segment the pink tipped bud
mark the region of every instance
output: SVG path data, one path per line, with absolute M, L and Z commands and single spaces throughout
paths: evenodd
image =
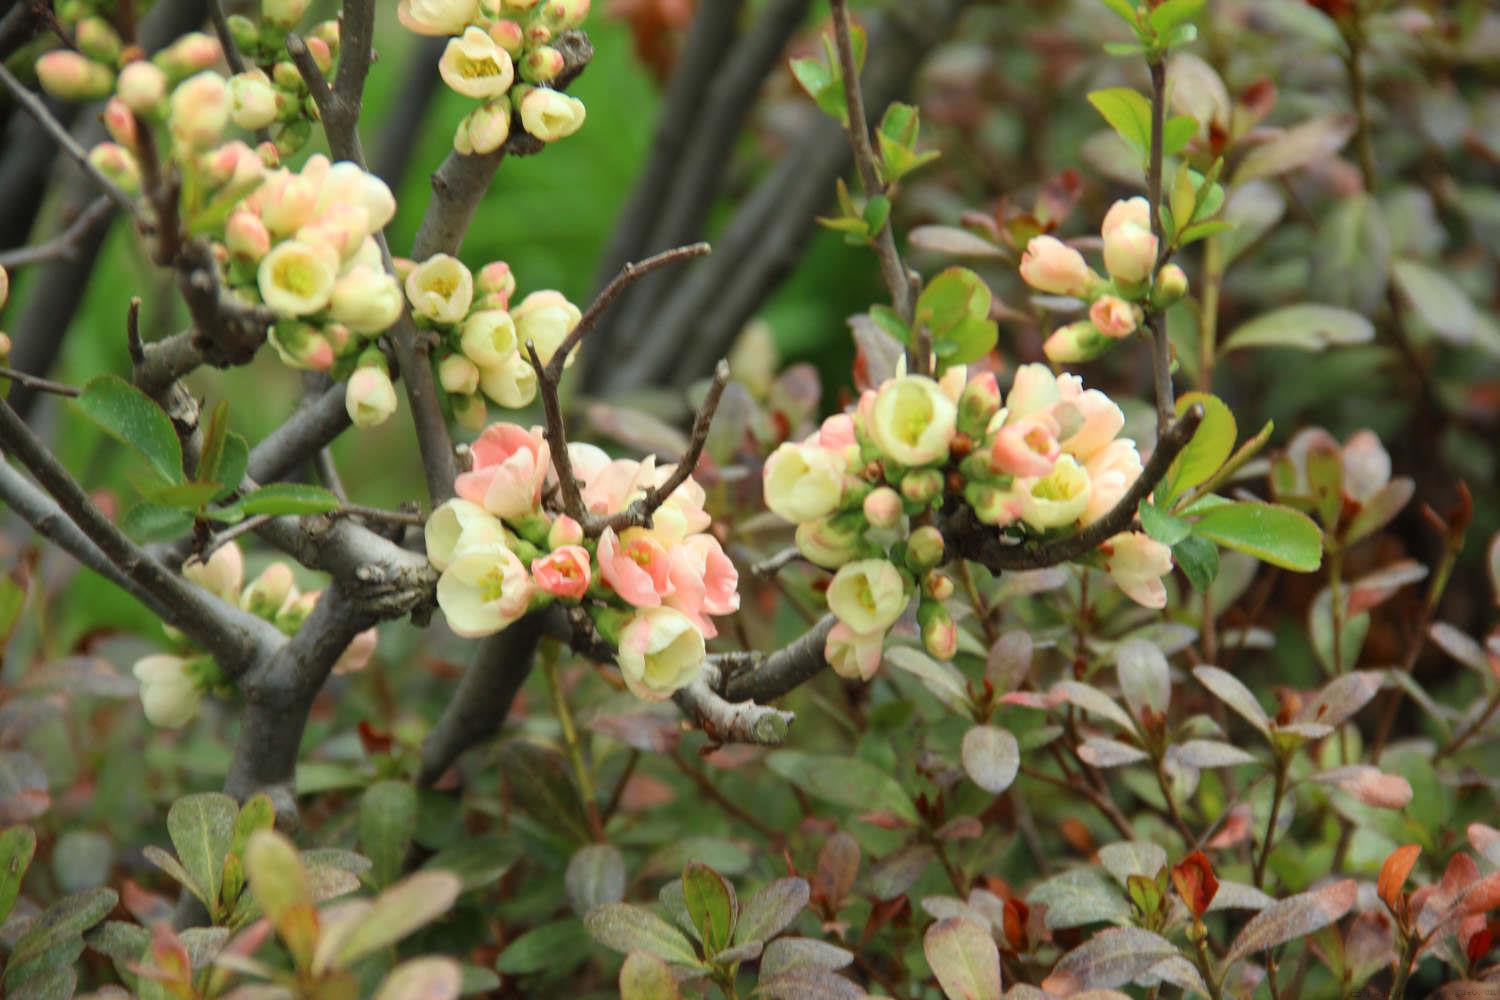
M 91 58 L 105 64 L 116 64 L 124 50 L 123 42 L 119 34 L 109 22 L 99 17 L 88 17 L 78 22 L 74 34 L 75 43 L 80 51 Z
M 954 594 L 955 586 L 951 578 L 940 572 L 934 570 L 929 572 L 923 577 L 922 584 L 923 593 L 937 601 L 946 601 Z
M 40 84 L 47 93 L 56 98 L 67 101 L 86 101 L 100 99 L 108 95 L 113 86 L 114 77 L 108 68 L 76 52 L 65 50 L 58 50 L 47 53 L 39 58 L 36 65 L 36 71 Z
M 319 69 L 326 75 L 331 71 L 333 63 L 333 56 L 330 47 L 326 41 L 317 37 L 310 37 L 304 40 L 308 50 Z
M 155 113 L 167 96 L 167 82 L 165 74 L 154 64 L 144 61 L 136 61 L 128 64 L 120 71 L 117 87 L 117 96 L 129 109 L 139 115 L 148 116 Z
M 528 47 L 534 47 L 547 45 L 552 41 L 553 33 L 551 29 L 541 23 L 534 23 L 525 29 L 525 39 Z
M 228 83 L 231 103 L 231 117 L 237 127 L 250 131 L 254 131 L 268 127 L 280 117 L 280 104 L 277 93 L 266 76 L 258 71 L 250 71 L 233 76 Z
M 175 141 L 183 148 L 202 150 L 217 145 L 230 121 L 231 104 L 230 91 L 224 79 L 214 72 L 202 72 L 181 83 L 171 94 L 168 124 Z
M 1078 251 L 1052 236 L 1045 235 L 1032 238 L 1025 251 L 1020 266 L 1020 273 L 1023 280 L 1034 289 L 1049 294 L 1082 297 L 1093 282 L 1095 277 Z
M 1090 320 L 1099 333 L 1113 339 L 1119 339 L 1127 336 L 1135 331 L 1144 318 L 1140 308 L 1116 296 L 1105 295 L 1096 300 L 1090 308 Z
M 286 563 L 278 561 L 270 564 L 245 590 L 240 597 L 240 607 L 249 613 L 268 620 L 272 618 L 292 596 L 296 589 L 293 572 Z
M 134 114 L 128 106 L 116 96 L 108 101 L 102 114 L 102 119 L 107 131 L 115 141 L 125 148 L 133 150 L 137 147 L 138 133 Z
M 231 215 L 226 224 L 226 246 L 235 257 L 250 263 L 258 263 L 271 249 L 271 234 L 260 217 L 249 211 L 241 210 Z
M 555 79 L 564 69 L 565 61 L 562 52 L 550 46 L 541 46 L 528 51 L 521 63 L 521 75 L 526 80 L 535 83 L 548 83 Z
M 320 39 L 336 55 L 341 45 L 341 27 L 339 21 L 335 19 L 331 19 L 319 23 L 308 33 L 308 37 Z
M 519 57 L 524 50 L 526 42 L 525 32 L 521 25 L 514 21 L 502 19 L 492 22 L 488 29 L 490 36 L 499 47 L 513 57 Z
M 130 151 L 113 142 L 103 142 L 95 146 L 89 153 L 89 163 L 117 186 L 128 193 L 136 193 L 140 187 L 140 170 L 137 160 Z
M 397 409 L 398 401 L 390 376 L 379 367 L 367 366 L 357 369 L 350 378 L 346 394 L 346 409 L 353 423 L 360 428 L 374 427 L 384 423 Z
M 919 607 L 918 619 L 924 646 L 929 654 L 939 660 L 951 660 L 957 652 L 957 629 L 956 624 L 944 604 L 936 601 L 923 601 Z
M 305 14 L 309 4 L 307 0 L 262 0 L 261 7 L 262 16 L 266 22 L 280 28 L 290 28 L 298 24 Z
M 906 499 L 918 504 L 926 504 L 931 502 L 943 491 L 943 474 L 935 469 L 926 469 L 912 472 L 905 476 L 901 483 L 901 492 Z
M 554 550 L 565 546 L 581 544 L 584 534 L 582 527 L 576 520 L 564 514 L 558 516 L 549 529 L 547 540 L 548 547 Z
M 1168 264 L 1158 271 L 1155 287 L 1152 294 L 1152 303 L 1158 309 L 1166 309 L 1180 301 L 1188 293 L 1189 285 L 1187 275 L 1178 264 Z
M 547 0 L 543 13 L 545 20 L 557 30 L 562 31 L 581 26 L 590 12 L 591 4 L 590 0 Z
M 507 301 L 515 292 L 517 285 L 515 276 L 509 264 L 503 261 L 495 261 L 484 266 L 476 275 L 476 290 L 482 294 L 492 294 L 504 296 Z M 507 306 L 502 304 L 496 308 L 503 309 Z
M 899 523 L 903 512 L 902 500 L 895 490 L 887 486 L 881 486 L 871 491 L 866 497 L 863 503 L 863 510 L 867 521 L 873 526 L 879 528 L 893 528 Z
M 1100 332 L 1090 321 L 1082 320 L 1057 329 L 1044 343 L 1044 352 L 1049 360 L 1055 364 L 1069 364 L 1085 362 L 1098 358 L 1110 350 L 1115 341 Z
M 202 32 L 196 32 L 186 35 L 154 57 L 155 64 L 172 78 L 180 79 L 217 66 L 223 58 L 223 50 L 216 37 Z

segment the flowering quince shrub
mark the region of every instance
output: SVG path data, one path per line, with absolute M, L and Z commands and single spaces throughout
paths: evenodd
M 620 0 L 374 0 L 177 3 L 59 0 L 0 12 L 0 412 L 0 993 L 7 997 L 292 998 L 620 997 L 624 1000 L 1103 1000 L 1477 997 L 1499 992 L 1500 494 L 1492 459 L 1500 350 L 1495 58 L 1500 16 L 1483 3 L 1397 5 L 1379 0 L 1080 0 L 1051 4 Z M 619 163 L 647 161 L 611 235 L 603 217 Z M 595 294 L 578 293 L 587 262 L 550 244 L 605 246 Z M 588 31 L 616 46 L 627 29 L 646 68 L 594 55 Z M 559 172 L 530 186 L 496 173 L 532 154 Z M 94 303 L 116 283 L 140 295 L 116 316 Z M 662 87 L 657 125 L 641 112 L 649 76 Z M 302 402 L 279 405 L 276 376 L 302 382 Z M 491 183 L 524 188 L 498 212 Z M 109 217 L 132 238 L 103 243 Z

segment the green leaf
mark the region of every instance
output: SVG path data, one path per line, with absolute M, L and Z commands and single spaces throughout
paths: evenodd
M 143 458 L 157 477 L 168 483 L 183 482 L 182 457 L 180 444 L 170 417 L 148 397 L 126 381 L 114 375 L 103 375 L 90 380 L 74 403 L 85 415 L 108 434 Z
M 196 473 L 196 479 L 203 482 L 217 481 L 229 429 L 229 404 L 227 400 L 221 400 L 215 407 L 204 429 L 202 445 Z
M 29 826 L 11 826 L 0 833 L 0 923 L 3 923 L 17 899 L 23 877 L 29 866 L 35 851 L 36 837 L 34 832 Z
M 998 325 L 989 318 L 993 296 L 988 286 L 979 275 L 966 267 L 950 267 L 929 281 L 919 297 L 915 309 L 914 326 L 927 328 L 932 335 L 935 353 L 947 364 L 963 364 L 982 358 L 992 350 L 998 336 Z
M 877 235 L 886 227 L 891 211 L 891 202 L 889 198 L 883 195 L 877 195 L 868 200 L 861 218 L 872 236 Z
M 1374 339 L 1374 326 L 1367 318 L 1349 310 L 1319 304 L 1303 304 L 1277 309 L 1242 324 L 1220 346 L 1221 355 L 1237 349 L 1268 347 L 1287 347 L 1319 353 L 1329 347 L 1367 343 Z
M 588 932 L 598 943 L 621 953 L 644 951 L 670 963 L 696 967 L 701 964 L 687 937 L 652 911 L 641 906 L 625 903 L 615 903 L 602 906 L 590 912 L 583 922 Z
M 499 751 L 498 770 L 503 776 L 517 805 L 528 814 L 549 829 L 583 844 L 592 841 L 583 804 L 566 761 L 559 752 L 522 740 L 510 740 Z
M 102 920 L 117 905 L 119 897 L 112 889 L 99 887 L 72 894 L 53 904 L 34 921 L 16 944 L 8 957 L 4 985 L 13 987 L 22 979 L 26 964 L 59 946 L 66 946 L 80 938 L 84 932 Z
M 683 892 L 688 913 L 704 945 L 706 954 L 711 958 L 727 947 L 732 940 L 737 913 L 737 906 L 734 890 L 725 879 L 707 865 L 695 862 L 686 867 L 683 874 Z
M 1237 501 L 1213 507 L 1199 516 L 1194 525 L 1194 533 L 1226 548 L 1247 553 L 1271 564 L 1297 572 L 1312 572 L 1320 568 L 1322 552 L 1322 533 L 1314 522 L 1304 514 L 1286 507 L 1255 501 Z
M 221 793 L 204 793 L 179 798 L 170 808 L 167 819 L 168 831 L 178 857 L 196 885 L 203 889 L 208 900 L 217 900 L 220 894 L 226 855 L 230 849 L 239 808 L 234 799 Z
M 1451 344 L 1462 346 L 1472 342 L 1482 321 L 1477 309 L 1468 295 L 1448 276 L 1426 265 L 1407 259 L 1395 261 L 1392 272 L 1397 288 L 1427 326 L 1442 339 Z
M 1189 535 L 1172 545 L 1172 554 L 1175 562 L 1182 570 L 1195 590 L 1203 592 L 1210 586 L 1219 573 L 1220 561 L 1217 546 L 1212 542 L 1196 535 Z
M 1203 406 L 1204 418 L 1191 439 L 1168 470 L 1166 494 L 1161 501 L 1162 506 L 1169 506 L 1172 499 L 1204 482 L 1217 473 L 1233 452 L 1238 433 L 1236 420 L 1228 406 L 1216 396 L 1201 392 L 1190 392 L 1178 399 L 1176 412 L 1180 416 L 1195 404 Z M 1176 540 L 1158 539 L 1169 545 L 1174 544 Z
M 748 900 L 740 913 L 735 932 L 735 944 L 767 941 L 788 927 L 808 904 L 810 897 L 810 884 L 802 878 L 782 878 L 769 883 Z
M 588 947 L 589 935 L 580 920 L 568 918 L 539 926 L 523 934 L 510 943 L 495 962 L 496 971 L 509 975 L 524 975 L 543 971 L 556 966 L 561 956 L 579 953 Z
M 1189 115 L 1179 115 L 1165 120 L 1163 130 L 1163 156 L 1174 156 L 1184 148 L 1198 132 L 1198 122 Z
M 1186 246 L 1215 234 L 1231 231 L 1235 228 L 1235 223 L 1225 220 L 1208 220 L 1187 226 L 1178 236 L 1178 246 Z
M 359 824 L 361 850 L 371 861 L 370 881 L 377 888 L 383 888 L 395 880 L 400 873 L 417 826 L 417 796 L 415 788 L 407 782 L 388 780 L 375 783 L 366 790 L 361 798 Z
M 564 882 L 568 900 L 575 913 L 582 916 L 598 906 L 623 900 L 627 875 L 623 857 L 618 849 L 610 844 L 588 844 L 575 852 L 566 869 Z
M 1094 91 L 1088 95 L 1088 100 L 1115 131 L 1144 157 L 1149 153 L 1151 142 L 1151 101 L 1133 88 L 1120 87 Z
M 239 505 L 247 516 L 268 515 L 307 515 L 325 513 L 338 509 L 340 502 L 333 493 L 323 488 L 306 484 L 288 483 L 276 483 L 261 487 L 243 498 Z
M 1169 36 L 1181 26 L 1196 19 L 1205 5 L 1205 0 L 1167 0 L 1151 12 L 1148 23 L 1158 36 Z
M 628 954 L 620 970 L 619 979 L 620 1000 L 679 1000 L 680 992 L 667 964 L 658 957 L 648 952 L 636 951 Z
M 796 751 L 785 750 L 773 752 L 766 760 L 770 769 L 812 796 L 862 812 L 888 812 L 911 823 L 918 822 L 918 814 L 910 798 L 893 776 L 884 770 L 855 757 L 832 755 L 816 755 Z
M 248 443 L 244 437 L 231 431 L 226 436 L 219 465 L 217 479 L 225 485 L 216 499 L 221 498 L 238 489 L 246 474 L 248 468 L 249 450 Z
M 1130 0 L 1099 0 L 1102 4 L 1133 28 L 1138 28 L 1137 14 L 1135 6 Z
M 886 333 L 898 342 L 904 345 L 909 345 L 911 341 L 911 332 L 909 328 L 896 311 L 890 307 L 879 304 L 870 306 L 869 315 L 872 321 Z
M 142 490 L 143 497 L 146 502 L 189 511 L 197 510 L 224 492 L 223 485 L 217 482 L 188 482 Z
M 1138 513 L 1143 529 L 1149 537 L 1170 547 L 1175 545 L 1191 534 L 1192 524 L 1147 501 L 1143 501 L 1138 508 Z
M 431 858 L 424 867 L 452 872 L 463 880 L 465 892 L 498 882 L 522 856 L 523 850 L 519 843 L 509 838 L 495 835 L 465 837 Z

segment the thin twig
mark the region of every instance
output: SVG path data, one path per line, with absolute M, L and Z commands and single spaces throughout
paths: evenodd
M 1153 279 L 1167 249 L 1166 235 L 1163 229 L 1161 214 L 1163 190 L 1163 174 L 1166 89 L 1166 63 L 1159 58 L 1150 63 L 1152 98 L 1151 146 L 1149 156 L 1147 183 L 1151 228 L 1157 239 L 1158 257 L 1152 268 Z M 1148 318 L 1153 356 L 1153 369 L 1159 435 L 1164 434 L 1172 419 L 1175 409 L 1171 369 L 1171 345 L 1163 317 L 1153 310 Z
M 78 253 L 80 240 L 113 213 L 112 200 L 106 195 L 101 195 L 92 202 L 57 236 L 41 244 L 0 252 L 0 267 L 11 269 L 58 260 L 73 260 Z
M 28 89 L 0 62 L 0 81 L 16 100 L 43 128 L 48 134 L 100 187 L 113 202 L 141 224 L 143 220 L 140 205 L 114 182 L 102 173 L 89 159 L 88 154 L 38 97 Z
M 82 392 L 76 387 L 26 373 L 4 366 L 0 366 L 0 379 L 8 379 L 35 391 L 71 398 L 77 398 Z
M 245 73 L 247 66 L 233 38 L 221 0 L 209 0 L 208 6 L 210 19 L 230 69 L 235 74 Z
M 803 559 L 801 552 L 794 546 L 790 546 L 751 566 L 751 576 L 764 579 L 775 576 L 780 570 L 793 563 Z

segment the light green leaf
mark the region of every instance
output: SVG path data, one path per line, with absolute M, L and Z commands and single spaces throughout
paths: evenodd
M 1088 95 L 1088 100 L 1115 131 L 1144 157 L 1150 151 L 1152 110 L 1150 100 L 1132 88 L 1119 87 L 1094 91 Z
M 230 849 L 239 806 L 232 797 L 219 793 L 202 793 L 183 797 L 174 802 L 168 813 L 167 822 L 168 831 L 178 857 L 196 885 L 202 888 L 209 900 L 217 900 L 221 890 L 225 858 Z
M 701 965 L 691 944 L 685 935 L 649 909 L 629 903 L 613 903 L 595 909 L 584 919 L 584 925 L 595 940 L 606 947 L 622 953 L 644 951 L 671 963 L 695 967 Z
M 11 826 L 0 833 L 0 923 L 4 922 L 18 896 L 21 883 L 34 855 L 36 840 L 35 833 L 29 826 Z
M 261 487 L 243 498 L 239 505 L 247 516 L 268 515 L 307 515 L 325 513 L 338 509 L 340 502 L 333 493 L 323 488 L 306 484 L 290 483 L 276 483 Z
M 1286 507 L 1261 502 L 1243 501 L 1213 507 L 1199 516 L 1194 525 L 1194 533 L 1227 548 L 1248 553 L 1268 563 L 1297 572 L 1312 572 L 1320 568 L 1322 552 L 1322 534 L 1316 524 L 1304 514 Z
M 90 380 L 74 403 L 85 415 L 108 434 L 143 458 L 158 478 L 167 483 L 181 483 L 183 479 L 181 447 L 170 417 L 148 397 L 126 381 L 114 375 L 103 375 Z
M 1191 439 L 1168 470 L 1166 495 L 1160 502 L 1162 506 L 1169 506 L 1171 499 L 1204 482 L 1218 472 L 1233 451 L 1238 432 L 1235 417 L 1227 405 L 1218 397 L 1202 392 L 1190 392 L 1178 399 L 1176 412 L 1180 416 L 1195 404 L 1203 406 L 1204 418 Z M 1170 545 L 1181 539 L 1160 539 Z

